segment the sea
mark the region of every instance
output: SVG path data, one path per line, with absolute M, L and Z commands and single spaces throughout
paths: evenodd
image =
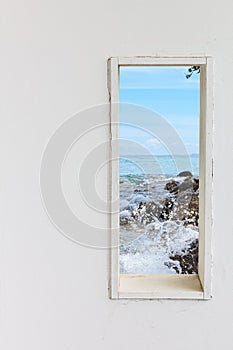
M 165 185 L 171 181 L 176 181 L 180 184 L 186 180 L 186 176 L 179 176 L 180 172 L 189 170 L 196 179 L 199 175 L 199 158 L 197 154 L 193 154 L 188 157 L 180 156 L 172 157 L 167 155 L 163 156 L 158 156 L 128 155 L 120 157 L 120 273 L 125 274 L 169 274 L 182 273 L 178 261 L 175 262 L 170 259 L 171 254 L 182 254 L 187 253 L 193 241 L 197 239 L 199 232 L 198 227 L 190 225 L 184 225 L 183 221 L 175 220 L 168 220 L 162 221 L 151 212 L 146 212 L 146 203 L 153 203 L 158 207 L 171 195 L 169 191 L 165 189 Z
M 126 155 L 120 157 L 120 176 L 129 175 L 143 175 L 141 174 L 150 175 L 154 175 L 175 176 L 182 171 L 190 171 L 195 176 L 199 175 L 199 154 L 192 154 L 188 156 L 180 155 L 173 157 L 169 155 L 160 155 L 156 156 L 150 155 Z

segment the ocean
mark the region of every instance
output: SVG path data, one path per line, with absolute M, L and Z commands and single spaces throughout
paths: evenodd
M 177 156 L 173 157 L 169 155 L 161 155 L 157 156 L 147 155 L 136 155 L 134 156 L 130 155 L 120 156 L 120 176 L 127 175 L 143 175 L 141 174 L 150 175 L 156 175 L 175 176 L 182 171 L 186 171 L 188 170 L 195 176 L 199 176 L 199 158 L 198 154 L 193 154 L 189 156 Z
M 169 274 L 179 273 L 190 274 L 196 273 L 197 267 L 198 233 L 199 189 L 198 175 L 199 171 L 199 159 L 197 155 L 191 155 L 188 160 L 187 157 L 177 156 L 175 160 L 169 156 L 125 156 L 120 159 L 120 254 L 120 273 L 125 274 L 158 274 L 162 273 Z M 193 176 L 177 176 L 182 171 L 190 171 Z M 174 189 L 170 190 L 167 184 L 172 184 Z

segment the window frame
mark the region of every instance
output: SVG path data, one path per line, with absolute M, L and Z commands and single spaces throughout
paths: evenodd
M 213 60 L 211 56 L 173 57 L 160 57 L 113 57 L 108 59 L 108 85 L 110 108 L 110 158 L 115 160 L 109 164 L 109 199 L 110 229 L 109 284 L 109 297 L 112 299 L 198 299 L 207 300 L 211 298 L 211 277 L 212 255 L 211 250 L 212 220 L 212 207 L 213 167 Z M 200 83 L 200 158 L 199 163 L 200 167 L 199 174 L 200 191 L 199 202 L 199 253 L 198 275 L 120 275 L 119 270 L 119 211 L 115 209 L 119 207 L 119 199 L 113 202 L 113 198 L 119 197 L 119 95 L 120 87 L 119 74 L 120 66 L 185 66 L 201 66 Z

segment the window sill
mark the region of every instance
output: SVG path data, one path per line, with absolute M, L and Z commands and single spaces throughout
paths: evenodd
M 140 275 L 136 275 L 120 274 L 119 279 L 119 285 L 118 298 L 121 299 L 205 299 L 202 287 L 198 275 L 181 275 L 175 274 L 167 275 L 163 274 L 159 275 L 148 274 Z

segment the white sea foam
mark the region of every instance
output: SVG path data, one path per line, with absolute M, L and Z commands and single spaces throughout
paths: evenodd
M 175 178 L 160 176 L 135 177 L 131 176 L 127 181 L 121 183 L 120 218 L 121 227 L 120 232 L 120 269 L 121 273 L 133 274 L 156 273 L 167 273 L 172 274 L 177 272 L 181 273 L 181 267 L 179 261 L 171 260 L 171 255 L 177 255 L 182 256 L 188 253 L 193 242 L 198 239 L 198 227 L 193 225 L 188 225 L 182 221 L 178 220 L 172 220 L 162 221 L 155 217 L 153 210 L 149 211 L 145 204 L 155 203 L 151 206 L 160 204 L 161 200 L 169 198 L 170 194 L 164 187 L 166 183 L 172 180 L 176 180 L 180 183 L 184 181 L 184 178 L 178 177 Z M 135 188 L 137 192 L 134 194 Z
M 170 255 L 173 254 L 185 255 L 188 251 L 193 241 L 198 238 L 198 229 L 192 226 L 186 227 L 181 223 L 177 223 L 172 221 L 160 222 L 158 220 L 146 226 L 146 232 L 130 242 L 121 247 L 122 253 L 120 256 L 120 265 L 121 273 L 132 273 L 136 274 L 147 273 L 175 273 L 173 268 L 174 264 L 179 268 L 179 263 L 170 260 Z M 127 254 L 123 253 L 127 252 Z

